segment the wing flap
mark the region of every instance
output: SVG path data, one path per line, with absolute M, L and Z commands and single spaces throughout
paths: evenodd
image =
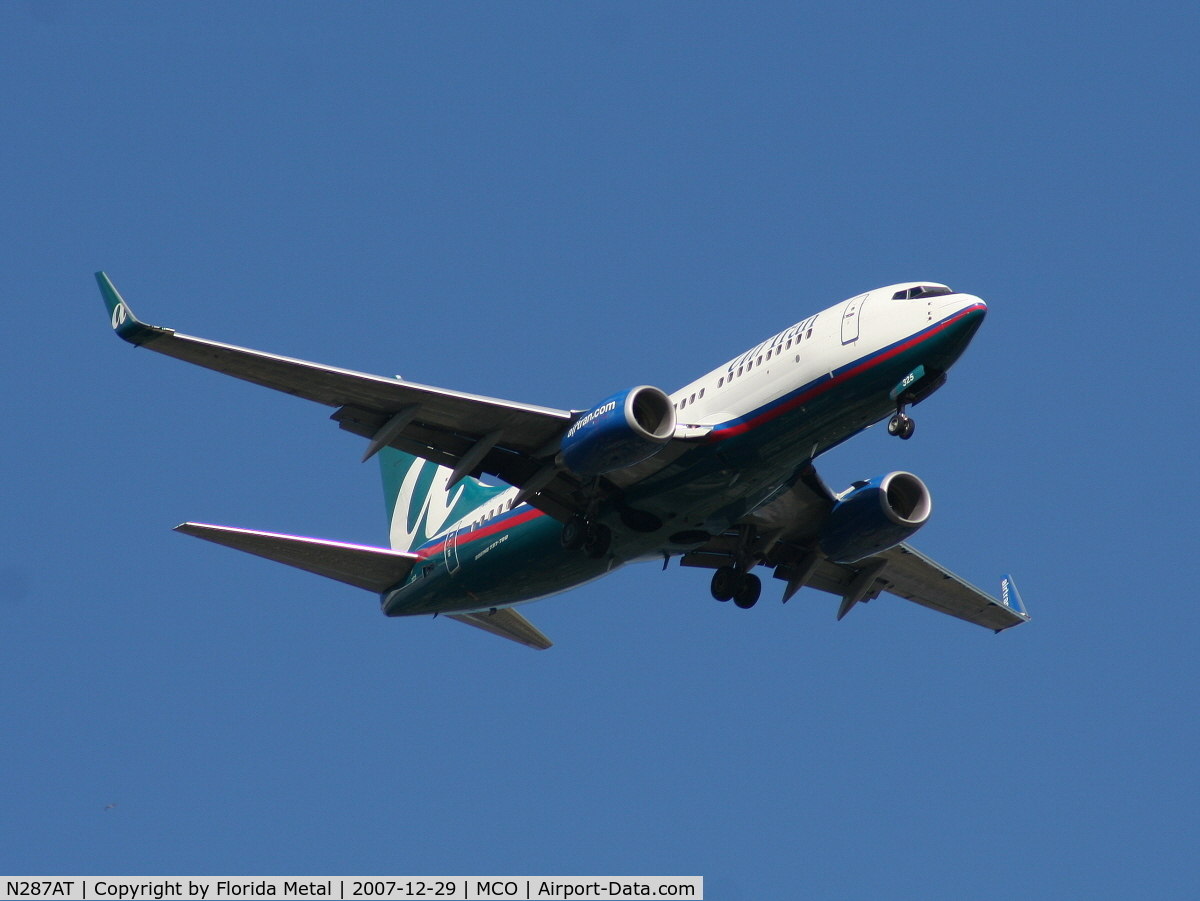
M 431 428 L 424 423 L 414 422 L 387 443 L 392 447 L 454 470 L 475 443 L 461 435 Z M 528 503 L 560 521 L 565 521 L 586 506 L 586 498 L 581 494 L 582 482 L 570 473 L 560 471 L 546 484 L 525 499 Z M 493 447 L 470 474 L 492 473 L 513 486 L 521 487 L 537 476 L 545 464 L 526 455 L 501 447 Z M 332 415 L 342 429 L 369 438 L 387 424 L 384 415 L 352 407 L 343 407 Z
M 176 527 L 176 531 L 249 553 L 380 594 L 394 587 L 406 578 L 419 558 L 415 555 L 380 548 L 288 535 L 198 523 L 187 522 Z
M 552 642 L 518 612 L 511 608 L 498 608 L 491 611 L 466 614 L 447 614 L 450 618 L 535 649 L 543 650 L 552 646 Z

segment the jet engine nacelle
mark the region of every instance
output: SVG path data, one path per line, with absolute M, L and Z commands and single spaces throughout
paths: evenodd
M 897 471 L 861 483 L 837 502 L 820 530 L 819 542 L 821 549 L 836 563 L 851 563 L 881 552 L 898 544 L 913 535 L 928 519 L 931 511 L 931 497 L 925 484 L 913 474 Z
M 657 453 L 670 439 L 676 428 L 675 409 L 669 397 L 659 389 L 649 386 L 639 386 L 612 396 L 594 407 L 575 422 L 561 440 L 560 463 L 574 473 L 585 476 L 598 475 L 633 465 Z

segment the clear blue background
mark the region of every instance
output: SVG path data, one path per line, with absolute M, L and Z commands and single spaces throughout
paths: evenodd
M 809 4 L 37 4 L 0 5 L 0 246 L 4 298 L 0 549 L 0 872 L 32 874 L 703 874 L 709 899 L 1182 898 L 1198 894 L 1197 853 L 1196 356 L 1198 25 L 1195 3 Z M 706 572 L 638 566 L 525 611 L 557 644 L 541 654 L 442 619 L 385 620 L 371 595 L 170 532 L 187 519 L 382 544 L 386 528 L 377 467 L 357 463 L 363 443 L 326 421 L 329 410 L 128 347 L 110 335 L 92 273 L 103 267 L 142 318 L 202 336 L 362 370 L 566 409 L 643 382 L 671 390 L 804 316 L 864 290 L 911 278 L 943 281 L 990 302 L 985 326 L 941 393 L 917 409 L 917 438 L 903 444 L 876 428 L 819 461 L 834 487 L 900 467 L 921 474 L 935 494 L 935 517 L 914 543 L 971 580 L 990 587 L 1015 572 L 1035 621 L 999 636 L 886 596 L 835 623 L 836 598 L 807 590 L 782 607 L 776 581 L 749 613 L 709 599 Z

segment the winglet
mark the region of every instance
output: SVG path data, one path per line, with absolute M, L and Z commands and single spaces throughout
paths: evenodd
M 148 325 L 137 319 L 105 273 L 102 271 L 95 274 L 110 317 L 112 327 L 119 337 L 135 345 L 140 345 L 153 338 L 165 334 L 173 334 L 172 330 Z
M 1014 581 L 1011 576 L 1006 574 L 1002 577 L 1001 586 L 1001 601 L 1003 605 L 1027 618 L 1028 614 L 1019 593 Z

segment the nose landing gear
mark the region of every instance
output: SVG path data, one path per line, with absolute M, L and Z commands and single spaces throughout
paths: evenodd
M 889 434 L 898 436 L 904 440 L 911 438 L 915 430 L 915 424 L 911 418 L 905 414 L 905 406 L 918 404 L 946 383 L 946 372 L 935 369 L 926 370 L 925 365 L 919 365 L 893 388 L 889 395 L 896 405 L 896 412 L 890 420 L 887 429 Z
M 887 428 L 888 434 L 898 436 L 905 441 L 911 438 L 915 430 L 915 422 L 903 412 L 902 408 L 889 420 Z

